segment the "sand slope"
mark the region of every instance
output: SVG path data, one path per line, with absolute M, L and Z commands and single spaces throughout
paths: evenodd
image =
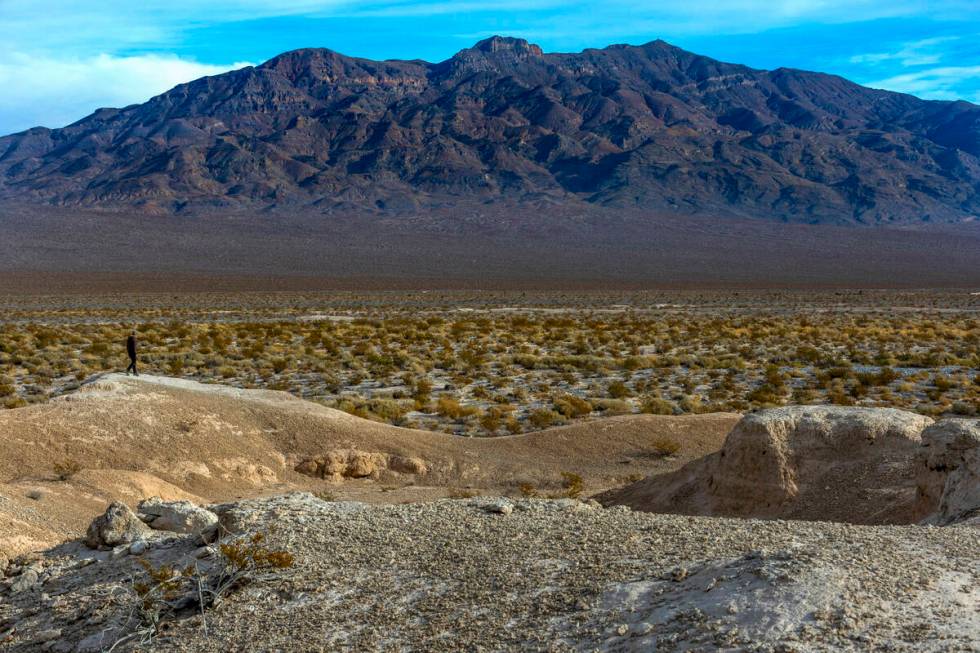
M 624 484 L 630 476 L 668 471 L 717 449 L 739 416 L 726 414 L 671 417 L 639 415 L 585 422 L 520 436 L 486 439 L 465 438 L 371 422 L 279 392 L 239 389 L 155 376 L 132 378 L 112 373 L 86 385 L 77 392 L 44 404 L 0 412 L 0 546 L 13 553 L 56 543 L 65 536 L 76 536 L 113 497 L 132 502 L 156 494 L 166 498 L 195 497 L 205 500 L 221 500 L 281 492 L 292 488 L 326 489 L 342 498 L 392 502 L 444 496 L 449 488 L 470 487 L 490 491 L 514 493 L 525 482 L 546 491 L 560 488 L 562 470 L 583 475 L 589 492 Z M 369 479 L 331 483 L 293 471 L 298 462 L 341 449 L 386 457 L 410 457 L 424 461 L 426 474 L 411 474 L 380 468 Z M 682 445 L 676 456 L 665 459 L 653 453 L 653 442 L 666 435 Z M 53 464 L 71 459 L 84 470 L 66 482 L 55 479 Z

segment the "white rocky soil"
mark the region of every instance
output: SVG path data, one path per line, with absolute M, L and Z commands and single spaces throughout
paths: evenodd
M 193 608 L 179 614 L 155 635 L 122 640 L 114 650 L 195 651 L 646 651 L 650 650 L 815 651 L 972 651 L 980 649 L 980 560 L 976 527 L 862 526 L 837 523 L 747 520 L 650 514 L 574 500 L 475 499 L 389 506 L 325 502 L 305 492 L 210 507 L 233 534 L 266 532 L 269 547 L 291 551 L 296 564 L 240 589 L 203 615 Z M 106 650 L 141 627 L 134 615 L 133 581 L 147 576 L 139 563 L 218 566 L 221 555 L 203 544 L 200 535 L 157 532 L 102 552 L 73 542 L 21 563 L 0 590 L 0 642 L 8 651 L 92 652 Z
M 930 419 L 893 410 L 793 407 L 747 415 L 731 432 L 721 450 L 669 474 L 654 475 L 602 497 L 607 509 L 594 500 L 485 497 L 404 504 L 336 502 L 304 492 L 201 506 L 187 500 L 144 498 L 135 506 L 116 500 L 88 528 L 84 541 L 70 541 L 44 552 L 0 558 L 0 650 L 7 652 L 97 653 L 101 651 L 842 651 L 980 651 L 980 419 Z M 335 452 L 304 457 L 299 471 L 319 478 L 360 476 L 353 467 L 379 463 L 415 476 L 427 474 L 425 460 L 409 466 L 406 448 L 369 456 Z M 514 439 L 523 448 L 497 454 L 499 470 L 519 452 L 529 456 L 557 437 L 566 449 L 574 440 L 559 434 L 541 441 Z M 385 431 L 419 447 L 423 435 Z M 235 561 L 274 559 L 283 564 L 235 566 Z M 583 438 L 593 450 L 603 442 L 595 433 Z M 365 433 L 354 429 L 349 441 L 360 446 Z

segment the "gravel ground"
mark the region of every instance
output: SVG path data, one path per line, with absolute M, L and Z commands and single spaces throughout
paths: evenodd
M 287 549 L 297 557 L 295 565 L 270 579 L 248 585 L 202 617 L 192 611 L 170 623 L 150 644 L 137 647 L 132 640 L 114 650 L 193 651 L 717 651 L 980 651 L 980 551 L 975 527 L 867 526 L 813 522 L 739 520 L 640 513 L 578 501 L 478 499 L 387 506 L 324 502 L 304 492 L 223 506 L 223 521 L 244 532 L 266 531 L 271 547 Z M 90 552 L 73 543 L 49 553 L 37 563 L 41 584 L 18 593 L 0 589 L 0 645 L 12 651 L 96 651 L 118 639 L 132 576 L 142 576 L 135 556 Z M 198 545 L 188 536 L 157 540 L 143 556 L 155 564 L 169 561 L 186 562 Z

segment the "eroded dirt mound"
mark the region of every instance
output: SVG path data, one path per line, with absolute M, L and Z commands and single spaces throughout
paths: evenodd
M 921 449 L 921 432 L 933 422 L 930 418 L 899 410 L 824 406 L 796 406 L 767 410 L 744 417 L 731 432 L 721 450 L 671 473 L 650 477 L 629 486 L 603 494 L 599 500 L 608 505 L 628 505 L 639 510 L 687 514 L 841 521 L 855 523 L 915 523 L 935 509 L 917 497 L 917 457 Z
M 927 428 L 922 434 L 922 449 L 919 456 L 919 495 L 922 512 L 932 513 L 926 518 L 927 523 L 943 525 L 959 523 L 980 524 L 980 419 L 947 419 L 939 422 Z
M 240 389 L 164 377 L 108 375 L 50 403 L 0 412 L 0 544 L 10 554 L 55 544 L 66 536 L 76 536 L 114 498 L 130 504 L 151 496 L 221 501 L 300 488 L 326 491 L 338 497 L 384 502 L 435 498 L 464 487 L 479 491 L 517 493 L 521 484 L 560 491 L 565 470 L 582 476 L 586 493 L 624 484 L 631 476 L 666 471 L 717 449 L 739 416 L 731 414 L 687 416 L 626 416 L 570 425 L 521 436 L 475 439 L 401 428 L 360 418 L 279 392 Z M 656 443 L 665 438 L 675 441 L 681 449 L 669 459 L 656 453 Z

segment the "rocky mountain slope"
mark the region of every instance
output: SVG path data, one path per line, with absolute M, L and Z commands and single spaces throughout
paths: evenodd
M 640 46 L 615 46 L 573 54 L 553 54 L 519 39 L 492 37 L 441 62 L 356 60 L 322 48 L 288 52 L 260 65 L 184 84 L 143 104 L 120 109 L 103 109 L 63 129 L 36 128 L 0 139 L 0 198 L 52 203 L 161 211 L 290 208 L 315 212 L 408 214 L 424 209 L 497 202 L 507 210 L 594 207 L 632 208 L 650 212 L 750 217 L 810 223 L 910 225 L 972 221 L 980 212 L 980 107 L 963 102 L 937 102 L 861 87 L 838 77 L 787 69 L 764 71 L 717 61 L 656 41 Z

